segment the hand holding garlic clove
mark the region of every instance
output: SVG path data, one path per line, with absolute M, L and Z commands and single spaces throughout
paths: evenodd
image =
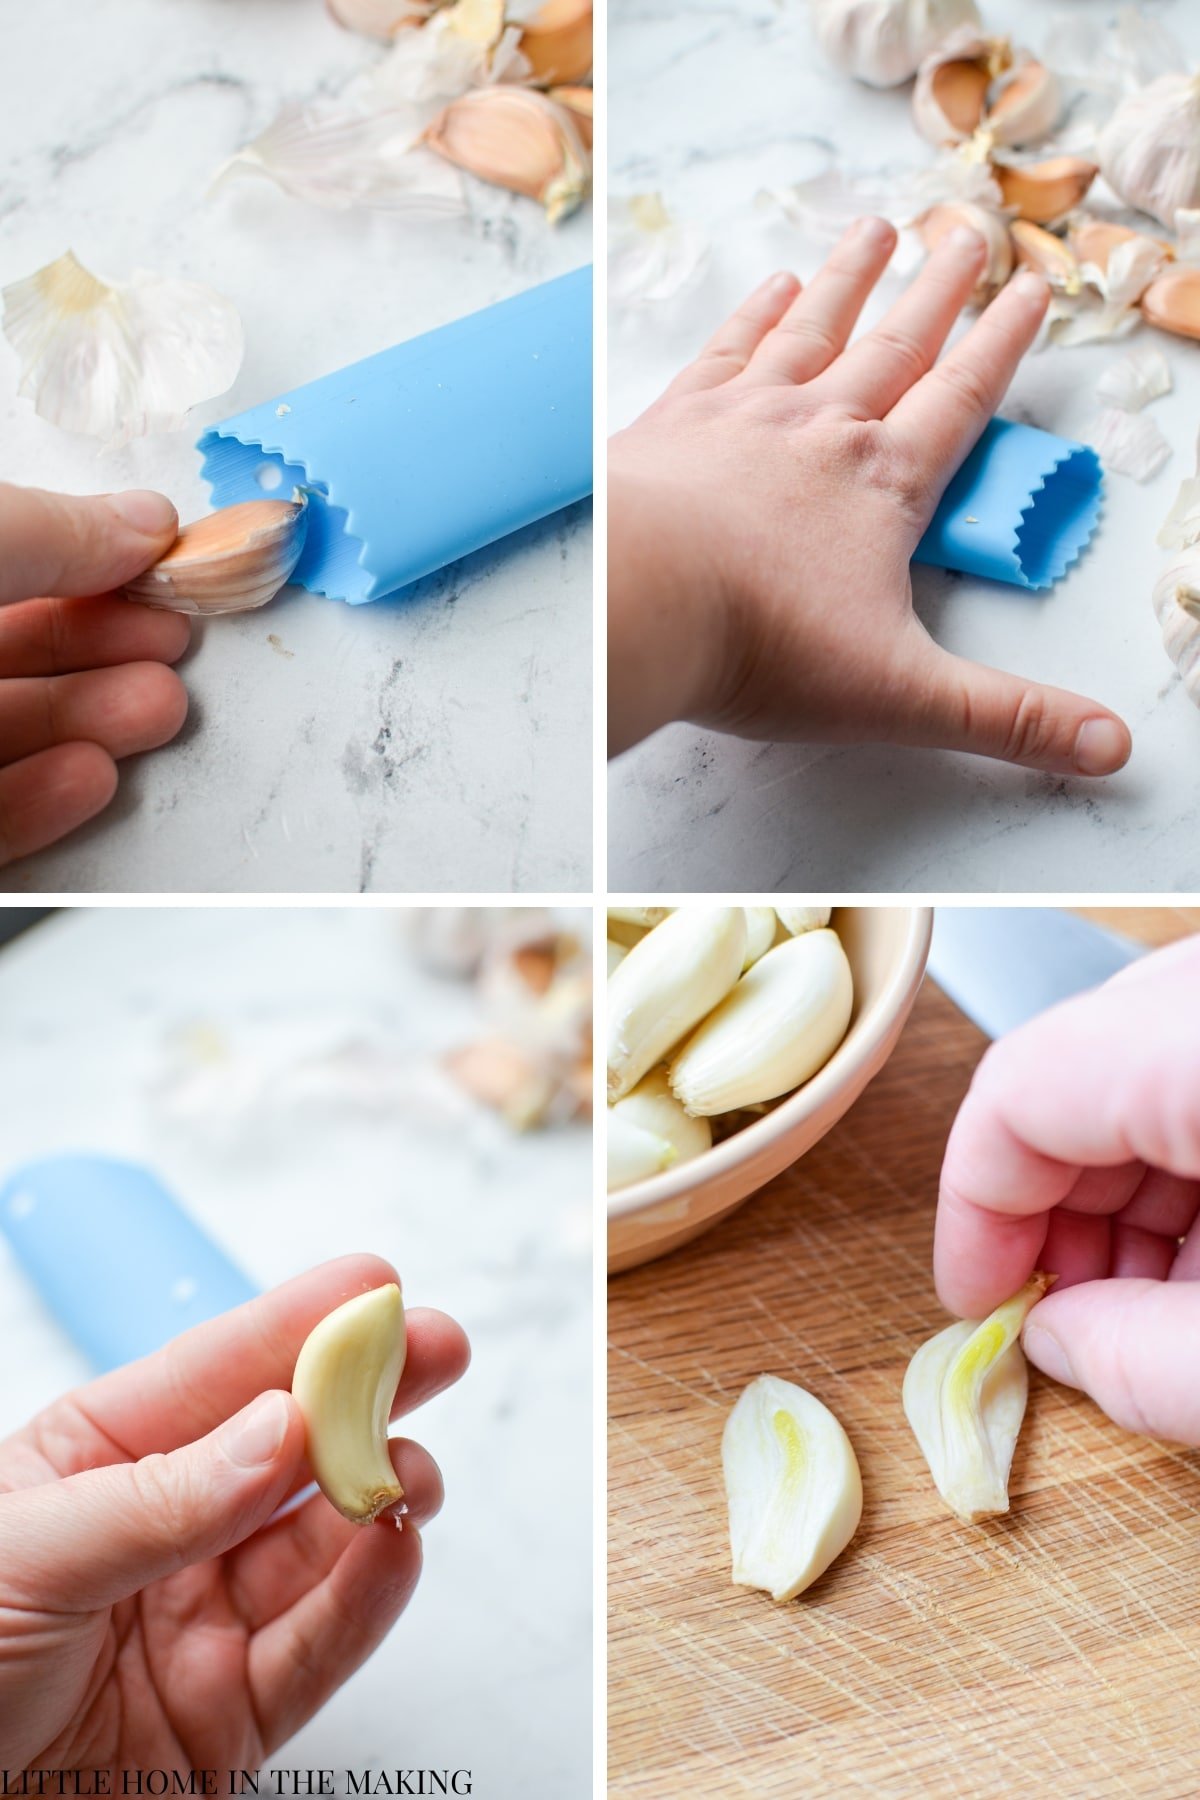
M 308 524 L 307 501 L 302 497 L 289 501 L 249 501 L 225 508 L 182 528 L 174 544 L 159 561 L 124 585 L 127 597 L 150 606 L 205 616 L 256 609 L 268 603 L 287 583 L 303 552 Z

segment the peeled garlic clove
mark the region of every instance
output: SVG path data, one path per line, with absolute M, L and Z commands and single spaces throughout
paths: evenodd
M 608 1110 L 610 1129 L 616 1120 L 618 1127 L 633 1127 L 668 1147 L 670 1156 L 658 1164 L 660 1168 L 691 1160 L 712 1147 L 712 1132 L 708 1120 L 691 1117 L 672 1094 L 665 1069 L 660 1067 L 651 1071 L 626 1095 Z M 612 1185 L 612 1148 L 610 1143 L 610 1190 Z M 630 1151 L 627 1147 L 621 1152 L 627 1160 Z
M 971 303 L 978 306 L 984 304 L 997 293 L 1011 275 L 1013 266 L 1013 251 L 1006 220 L 982 207 L 969 203 L 947 203 L 933 206 L 917 220 L 917 228 L 926 248 L 932 250 L 943 236 L 959 226 L 966 226 L 982 237 L 987 248 L 987 260 L 983 274 L 971 296 Z
M 1027 1400 L 1027 1373 L 1024 1355 L 1017 1340 L 1026 1317 L 1050 1286 L 1055 1277 L 1038 1272 L 1011 1298 L 982 1322 L 958 1321 L 923 1344 L 909 1363 L 903 1383 L 903 1407 L 943 1500 L 966 1524 L 1009 1511 L 1008 1478 Z
M 886 87 L 897 86 L 915 74 L 923 59 L 957 27 L 981 24 L 975 0 L 810 0 L 810 10 L 818 43 L 836 67 L 871 86 Z
M 1152 599 L 1167 654 L 1180 671 L 1185 690 L 1192 702 L 1200 706 L 1200 554 L 1193 548 L 1171 562 L 1155 584 Z
M 546 0 L 538 12 L 521 27 L 518 49 L 530 65 L 533 80 L 540 85 L 578 82 L 591 71 L 593 59 L 593 13 L 591 0 Z
M 451 103 L 428 128 L 423 141 L 448 161 L 486 181 L 540 200 L 552 225 L 577 210 L 589 188 L 590 161 L 570 112 L 535 90 L 500 84 L 474 89 Z
M 1140 303 L 1143 316 L 1154 325 L 1178 335 L 1200 339 L 1200 267 L 1177 265 L 1158 275 L 1143 292 Z
M 1120 198 L 1146 212 L 1173 230 L 1177 211 L 1200 207 L 1200 75 L 1169 73 L 1130 94 L 1117 107 L 1100 134 L 1097 153 L 1104 178 Z
M 988 110 L 983 126 L 995 144 L 1017 146 L 1037 142 L 1053 131 L 1061 110 L 1061 91 L 1057 78 L 1051 70 L 1039 62 L 1028 60 L 1015 69 Z
M 661 1172 L 677 1161 L 677 1153 L 669 1140 L 629 1119 L 617 1117 L 610 1107 L 606 1124 L 607 1178 L 607 1191 L 611 1193 Z
M 1097 165 L 1083 158 L 1064 156 L 1033 164 L 1015 165 L 995 164 L 994 173 L 1006 206 L 1015 209 L 1020 217 L 1042 225 L 1057 222 L 1080 204 L 1098 173 Z
M 670 1062 L 671 1089 L 691 1114 L 710 1116 L 765 1102 L 791 1092 L 823 1067 L 845 1035 L 853 1005 L 853 983 L 849 963 L 835 931 L 821 928 L 784 941 L 756 962 L 694 1032 Z
M 308 1459 L 321 1490 L 342 1515 L 356 1524 L 368 1524 L 403 1498 L 403 1490 L 393 1468 L 388 1448 L 389 1417 L 406 1357 L 406 1327 L 400 1287 L 392 1282 L 350 1300 L 326 1316 L 305 1339 L 295 1366 L 291 1388 L 306 1425 Z
M 217 614 L 255 609 L 270 601 L 287 582 L 303 552 L 307 527 L 307 503 L 263 500 L 237 504 L 182 528 L 172 548 L 152 567 L 124 585 L 126 597 L 159 608 L 197 614 Z
M 1016 219 L 1009 228 L 1018 264 L 1036 269 L 1055 291 L 1071 296 L 1080 294 L 1082 282 L 1078 261 L 1067 243 L 1053 234 L 1027 220 Z
M 914 88 L 912 103 L 914 122 L 921 135 L 936 146 L 968 141 L 982 124 L 990 83 L 1012 60 L 1007 39 L 990 39 L 967 27 L 954 32 L 922 61 Z
M 608 906 L 606 919 L 625 924 L 650 928 L 662 922 L 673 909 L 662 907 L 620 907 Z
M 808 1391 L 774 1376 L 761 1375 L 747 1386 L 729 1415 L 722 1438 L 722 1464 L 728 1500 L 734 1583 L 765 1590 L 778 1602 L 789 1601 L 818 1579 L 852 1539 L 861 1518 L 863 1500 L 860 1470 L 850 1441 L 836 1417 Z
M 746 908 L 747 934 L 747 944 L 743 970 L 747 969 L 771 948 L 774 941 L 778 921 L 773 908 Z
M 729 992 L 741 973 L 746 951 L 747 928 L 744 908 L 696 906 L 677 910 L 655 927 L 633 947 L 607 983 L 607 1083 L 610 1100 L 618 1100 L 671 1051 Z
M 629 952 L 626 947 L 608 938 L 606 942 L 607 960 L 607 976 L 611 977 L 615 969 L 624 959 Z
M 774 909 L 779 921 L 792 936 L 829 925 L 832 909 L 828 907 L 778 907 Z

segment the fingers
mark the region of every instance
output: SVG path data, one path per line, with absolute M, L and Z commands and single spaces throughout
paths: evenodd
M 164 496 L 146 490 L 107 496 L 74 497 L 0 484 L 0 541 L 5 547 L 0 565 L 0 605 L 42 595 L 82 596 L 107 594 L 150 566 L 167 550 L 178 534 L 178 516 Z
M 0 770 L 0 867 L 45 848 L 101 812 L 116 794 L 118 774 L 111 756 L 97 744 L 78 742 L 47 749 Z
M 1090 1282 L 1062 1292 L 1052 1291 L 1029 1315 L 1022 1339 L 1029 1359 L 1051 1378 L 1087 1392 L 1111 1418 L 1128 1430 L 1200 1445 L 1200 1386 L 1194 1377 L 1200 1352 L 1200 1289 L 1191 1283 L 1134 1279 Z
M 80 742 L 96 743 L 114 759 L 153 749 L 173 739 L 185 720 L 188 704 L 186 687 L 175 673 L 157 661 L 44 678 L 18 678 L 4 681 L 0 694 L 0 763 L 11 763 L 57 744 Z
M 181 659 L 191 640 L 191 621 L 186 615 L 110 598 L 40 598 L 14 604 L 0 611 L 0 678 L 47 676 L 148 661 L 172 664 Z
M 798 384 L 815 378 L 841 354 L 869 295 L 888 264 L 896 243 L 896 231 L 886 219 L 870 217 L 855 221 L 808 286 L 792 302 L 773 329 L 762 337 L 746 368 L 746 380 L 758 384 Z
M 888 414 L 906 392 L 932 368 L 950 330 L 977 283 L 985 256 L 985 247 L 979 235 L 962 226 L 943 237 L 915 279 L 878 324 L 843 355 L 821 381 L 822 394 L 866 417 L 881 418 Z
M 761 284 L 711 338 L 695 361 L 682 370 L 670 385 L 669 392 L 680 393 L 705 390 L 721 384 L 741 373 L 761 340 L 778 322 L 799 291 L 800 283 L 790 272 L 778 272 Z
M 126 1599 L 148 1584 L 225 1552 L 264 1524 L 279 1503 L 304 1453 L 304 1424 L 290 1393 L 264 1393 L 208 1436 L 167 1454 L 95 1469 L 5 1496 L 0 1502 L 0 1561 L 5 1565 L 7 1592 L 18 1604 L 49 1611 L 92 1612 Z
M 1020 362 L 1037 335 L 1049 301 L 1049 286 L 1034 270 L 1021 270 L 1001 291 L 954 349 L 895 403 L 888 425 L 920 458 L 930 477 L 930 510 L 998 408 Z

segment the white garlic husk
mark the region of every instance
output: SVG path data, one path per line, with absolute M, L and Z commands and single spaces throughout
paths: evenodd
M 1200 207 L 1200 76 L 1170 73 L 1129 95 L 1116 109 L 1100 134 L 1098 154 L 1103 177 L 1120 198 L 1174 229 L 1177 211 Z
M 140 435 L 181 429 L 192 406 L 225 392 L 235 381 L 245 349 L 241 321 L 232 303 L 206 285 L 136 270 L 127 282 L 113 284 L 91 274 L 69 250 L 61 258 L 3 289 L 3 330 L 21 362 L 19 393 L 32 399 L 38 415 L 55 425 L 117 447 Z
M 659 303 L 673 298 L 701 272 L 709 254 L 709 238 L 697 227 L 672 216 L 658 193 L 643 193 L 623 199 L 610 199 L 608 210 L 608 289 L 611 302 L 625 306 Z
M 672 1093 L 665 1068 L 652 1069 L 624 1098 L 608 1109 L 608 1125 L 614 1147 L 609 1153 L 609 1189 L 642 1177 L 628 1172 L 634 1164 L 634 1153 L 659 1155 L 658 1169 L 694 1159 L 712 1147 L 712 1130 L 707 1119 L 691 1117 Z M 654 1141 L 653 1150 L 630 1135 L 624 1128 L 631 1126 Z M 620 1178 L 614 1182 L 614 1161 Z M 665 1143 L 670 1154 L 663 1153 L 659 1147 Z M 658 1172 L 648 1167 L 643 1173 Z
M 1194 704 L 1200 705 L 1200 551 L 1193 546 L 1172 560 L 1153 587 L 1152 601 L 1167 654 L 1179 670 L 1185 690 Z
M 821 48 L 837 68 L 874 87 L 893 87 L 913 77 L 923 60 L 957 27 L 981 24 L 975 0 L 809 0 L 813 24 Z
M 984 128 L 994 144 L 1015 147 L 1037 143 L 1051 133 L 1057 123 L 1062 107 L 1061 87 L 1053 71 L 1043 63 L 1023 55 L 1005 78 L 986 115 Z
M 418 144 L 423 119 L 411 108 L 387 105 L 365 110 L 339 102 L 333 106 L 287 105 L 258 137 L 240 149 L 214 176 L 211 192 L 232 178 L 246 175 L 266 177 L 288 194 L 307 203 L 334 210 L 364 209 L 432 216 L 460 214 L 465 208 L 464 184 L 458 172 Z

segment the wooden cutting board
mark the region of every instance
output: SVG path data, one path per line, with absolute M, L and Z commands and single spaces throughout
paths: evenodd
M 609 1635 L 610 1793 L 615 1796 L 985 1796 L 1198 1796 L 1200 1788 L 1200 1454 L 1129 1436 L 1110 1424 L 1089 1400 L 1031 1373 L 1030 1403 L 1014 1466 L 1009 1516 L 967 1528 L 943 1509 L 900 1407 L 902 1371 L 919 1342 L 946 1323 L 931 1286 L 930 1252 L 940 1150 L 985 1040 L 928 981 L 892 1060 L 840 1125 L 798 1165 L 691 1247 L 610 1282 Z M 806 1385 L 843 1421 L 862 1464 L 864 1519 L 853 1544 L 810 1591 L 785 1607 L 731 1583 L 719 1446 L 725 1416 L 744 1384 L 767 1371 Z M 1200 915 L 1169 908 L 1089 914 L 1150 943 L 1200 928 Z

